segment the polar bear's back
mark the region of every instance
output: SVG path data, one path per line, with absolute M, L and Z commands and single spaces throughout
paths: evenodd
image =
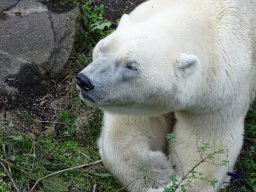
M 173 1 L 171 0 L 151 0 L 143 3 L 137 7 L 136 8 L 130 15 L 131 16 L 131 20 L 135 22 L 139 22 L 145 20 L 150 17 L 159 12 L 164 11 L 164 10 L 169 8 L 173 3 Z
M 136 22 L 142 22 L 146 20 L 149 20 L 158 22 L 163 19 L 168 15 L 165 27 L 169 26 L 174 20 L 175 15 L 173 15 L 174 7 L 186 7 L 187 13 L 186 18 L 182 21 L 185 23 L 191 23 L 189 15 L 192 12 L 198 13 L 201 21 L 210 22 L 212 26 L 216 29 L 220 29 L 222 30 L 211 31 L 213 40 L 215 37 L 220 38 L 225 38 L 223 39 L 219 39 L 219 42 L 224 42 L 224 39 L 230 39 L 231 42 L 237 41 L 237 37 L 242 38 L 244 42 L 243 45 L 245 48 L 242 52 L 252 52 L 251 60 L 251 64 L 247 63 L 247 65 L 251 65 L 251 79 L 250 82 L 251 88 L 250 92 L 252 93 L 251 101 L 256 95 L 256 0 L 250 0 L 246 1 L 242 0 L 225 0 L 221 1 L 211 0 L 150 0 L 143 3 L 134 10 L 130 15 L 131 21 Z M 231 19 L 228 15 L 233 8 L 237 9 L 240 18 L 233 18 L 237 21 L 234 27 L 231 22 L 227 20 Z M 239 43 L 233 45 L 232 50 L 229 45 L 223 47 L 224 50 L 220 50 L 220 56 L 227 47 L 232 53 L 240 54 L 241 56 L 241 51 L 237 47 Z M 241 60 L 236 63 L 241 67 L 246 67 L 242 61 Z M 230 54 L 230 61 L 227 63 L 234 63 L 232 54 Z M 230 38 L 230 34 L 235 32 L 236 31 L 234 35 L 233 34 L 234 41 Z M 225 36 L 218 34 L 220 31 L 225 33 Z M 244 23 L 239 23 L 238 19 L 243 22 Z M 201 39 L 203 39 L 203 35 L 200 35 Z M 245 47 L 250 47 L 252 48 L 247 49 Z M 187 29 L 190 31 L 188 25 Z M 218 21 L 219 18 L 222 21 Z M 206 31 L 204 34 L 208 34 Z M 217 63 L 223 63 L 222 61 Z
M 166 11 L 171 11 L 170 9 L 175 6 L 180 5 L 184 5 L 189 8 L 186 10 L 193 9 L 199 9 L 200 11 L 200 7 L 210 7 L 212 3 L 213 6 L 214 4 L 214 0 L 148 0 L 137 7 L 130 13 L 131 19 L 132 21 L 136 22 L 140 22 L 148 19 L 157 14 L 162 13 Z

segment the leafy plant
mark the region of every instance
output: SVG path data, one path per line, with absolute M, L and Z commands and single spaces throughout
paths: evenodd
M 74 114 L 70 115 L 67 110 L 64 110 L 60 112 L 59 115 L 60 120 L 63 122 L 66 129 L 66 132 L 65 130 L 64 135 L 68 136 L 72 136 L 76 134 L 76 129 L 74 125 L 74 123 L 78 116 Z
M 176 141 L 176 137 L 174 133 L 168 133 L 166 137 L 168 142 L 171 143 L 177 142 Z
M 108 20 L 103 17 L 104 10 L 104 6 L 103 4 L 99 4 L 99 5 L 94 4 L 92 0 L 87 0 L 82 6 L 82 16 L 83 24 L 84 28 L 81 29 L 80 36 L 83 42 L 86 42 L 86 46 L 90 48 L 92 48 L 100 39 L 108 34 L 112 31 L 110 28 L 112 24 L 112 22 Z
M 0 170 L 0 192 L 4 192 L 11 191 L 12 187 L 11 183 L 5 180 L 6 177 L 7 179 L 7 175 L 3 172 Z
M 83 53 L 79 53 L 81 54 L 78 54 L 76 62 L 81 66 L 85 66 L 83 65 L 87 64 L 91 62 L 91 56 L 86 55 Z

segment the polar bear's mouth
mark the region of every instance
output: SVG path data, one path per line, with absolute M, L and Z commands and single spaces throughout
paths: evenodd
M 84 100 L 87 100 L 91 102 L 95 103 L 95 99 L 94 101 L 91 97 L 87 95 L 85 91 L 81 90 L 81 95 Z

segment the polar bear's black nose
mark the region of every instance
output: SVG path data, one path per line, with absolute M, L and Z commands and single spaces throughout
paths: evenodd
M 85 91 L 90 91 L 94 89 L 94 87 L 91 82 L 89 78 L 85 75 L 81 73 L 79 73 L 76 78 L 77 84 L 79 87 Z

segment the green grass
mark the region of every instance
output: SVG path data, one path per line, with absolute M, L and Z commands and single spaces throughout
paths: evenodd
M 94 162 L 100 159 L 96 145 L 96 142 L 99 134 L 101 123 L 101 113 L 98 111 L 94 111 L 93 116 L 86 124 L 82 131 L 78 129 L 76 133 L 68 134 L 67 135 L 68 127 L 66 127 L 67 120 L 62 121 L 62 118 L 58 119 L 62 124 L 54 129 L 46 131 L 37 138 L 34 133 L 28 133 L 25 135 L 18 134 L 14 135 L 5 135 L 0 138 L 0 154 L 1 162 L 8 171 L 20 191 L 27 191 L 31 190 L 36 180 L 41 178 L 50 173 L 53 173 L 65 169 L 89 163 Z M 41 191 L 56 192 L 72 190 L 75 191 L 91 191 L 96 185 L 97 191 L 116 191 L 121 188 L 119 187 L 111 175 L 106 171 L 101 163 L 99 163 L 93 166 L 86 166 L 82 168 L 64 172 L 43 180 L 36 186 L 35 191 Z M 0 172 L 0 192 L 11 191 L 11 187 L 13 184 L 10 179 L 1 165 Z M 70 125 L 75 126 L 75 122 L 69 121 Z M 16 122 L 12 122 L 13 129 L 16 125 Z M 62 129 L 57 131 L 56 129 Z
M 50 174 L 61 170 L 96 161 L 100 159 L 96 145 L 96 141 L 99 135 L 100 131 L 102 116 L 101 112 L 93 109 L 89 109 L 81 103 L 75 97 L 76 102 L 74 108 L 82 110 L 90 111 L 89 118 L 83 126 L 78 129 L 76 123 L 77 119 L 67 113 L 73 111 L 73 109 L 68 110 L 64 109 L 60 111 L 60 114 L 65 114 L 64 117 L 60 116 L 54 123 L 58 122 L 54 129 L 49 128 L 39 135 L 32 132 L 25 134 L 3 134 L 0 138 L 0 153 L 1 163 L 6 167 L 15 183 L 21 191 L 29 191 L 33 186 L 36 180 Z M 95 165 L 69 171 L 44 179 L 36 186 L 35 191 L 42 191 L 55 192 L 72 190 L 75 191 L 91 191 L 95 187 L 100 191 L 115 192 L 122 188 L 108 172 L 101 163 Z M 240 169 L 242 173 L 242 178 L 235 182 L 227 189 L 222 191 L 231 192 L 239 191 L 248 192 L 255 192 L 256 180 L 256 159 L 255 161 L 256 154 L 255 150 L 256 144 L 255 138 L 256 134 L 256 105 L 248 114 L 246 120 L 245 144 L 235 169 Z M 13 191 L 13 184 L 5 170 L 1 166 L 0 171 L 0 192 Z M 18 126 L 20 126 L 19 122 L 11 118 L 4 124 L 1 129 L 14 129 Z M 21 118 L 25 119 L 29 117 L 29 111 L 21 110 L 12 111 L 12 115 L 16 113 L 21 114 Z M 75 133 L 69 134 L 67 124 L 75 128 Z

